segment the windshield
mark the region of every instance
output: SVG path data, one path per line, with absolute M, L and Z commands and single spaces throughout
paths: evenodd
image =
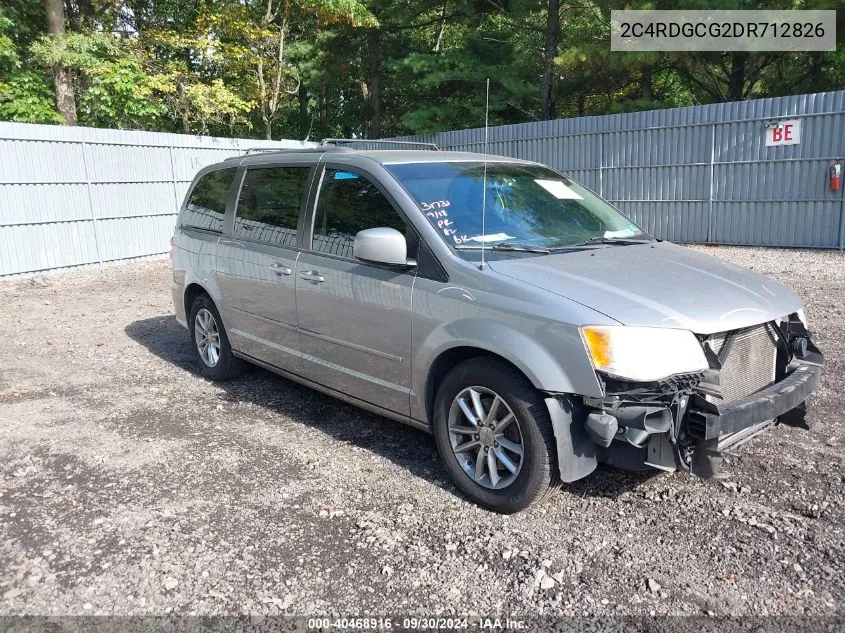
M 546 167 L 508 163 L 487 163 L 485 196 L 484 164 L 480 162 L 434 163 L 397 164 L 385 166 L 406 189 L 432 224 L 450 244 L 460 249 L 501 245 L 529 249 L 551 249 L 576 245 L 589 241 L 623 239 L 652 239 L 635 224 L 600 198 L 576 182 Z M 482 231 L 482 204 L 487 210 Z

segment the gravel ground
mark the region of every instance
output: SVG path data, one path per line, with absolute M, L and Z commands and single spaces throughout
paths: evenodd
M 371 415 L 258 369 L 227 385 L 212 384 L 197 376 L 184 332 L 172 318 L 167 260 L 0 284 L 0 311 L 5 333 L 0 364 L 0 614 L 319 614 L 661 614 L 841 614 L 845 563 L 845 512 L 842 403 L 845 258 L 841 253 L 728 248 L 702 249 L 777 278 L 805 296 L 817 343 L 828 357 L 823 386 L 811 401 L 810 430 L 783 426 L 745 446 L 739 456 L 728 460 L 729 479 L 704 482 L 682 473 L 633 474 L 602 467 L 587 479 L 567 486 L 539 507 L 508 518 L 487 512 L 462 499 L 447 480 L 428 434 Z

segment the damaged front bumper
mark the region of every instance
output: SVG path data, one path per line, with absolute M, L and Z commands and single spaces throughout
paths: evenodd
M 596 459 L 618 467 L 635 470 L 654 468 L 673 470 L 681 468 L 704 478 L 721 476 L 721 462 L 724 455 L 780 422 L 802 423 L 807 399 L 820 384 L 824 357 L 810 340 L 810 334 L 794 314 L 780 323 L 764 324 L 770 329 L 777 346 L 776 381 L 750 394 L 727 401 L 713 396 L 715 384 L 717 395 L 723 358 L 712 355 L 711 370 L 701 374 L 680 375 L 655 383 L 636 383 L 607 379 L 604 384 L 606 395 L 602 398 L 584 398 L 583 434 L 596 446 Z
M 724 435 L 737 433 L 764 421 L 773 420 L 801 405 L 819 385 L 822 372 L 822 366 L 803 361 L 799 361 L 791 372 L 782 380 L 748 396 L 728 403 L 718 404 L 709 401 L 697 394 L 692 394 L 687 415 L 687 427 L 691 436 L 704 440 L 712 440 Z
M 724 455 L 764 432 L 783 418 L 790 416 L 803 421 L 806 400 L 819 385 L 822 373 L 822 365 L 803 361 L 797 361 L 792 364 L 789 372 L 782 380 L 743 398 L 722 404 L 714 404 L 697 394 L 693 394 L 686 418 L 687 433 L 697 440 L 689 462 L 689 469 L 692 474 L 704 478 L 722 477 L 721 464 Z

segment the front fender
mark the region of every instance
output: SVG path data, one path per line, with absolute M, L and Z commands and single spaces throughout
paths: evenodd
M 549 392 L 575 394 L 591 397 L 603 396 L 600 384 L 587 356 L 577 326 L 549 322 L 538 324 L 527 332 L 516 328 L 502 321 L 484 318 L 465 318 L 435 327 L 418 345 L 414 358 L 413 384 L 416 402 L 412 402 L 412 417 L 426 421 L 424 400 L 429 371 L 438 357 L 452 349 L 463 347 L 475 348 L 500 356 L 521 370 L 536 388 Z

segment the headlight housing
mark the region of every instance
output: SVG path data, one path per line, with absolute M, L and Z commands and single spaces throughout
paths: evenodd
M 701 345 L 691 331 L 678 329 L 630 326 L 582 326 L 580 330 L 584 343 L 595 369 L 611 376 L 636 381 L 656 381 L 675 374 L 699 372 L 708 369 L 709 365 Z

